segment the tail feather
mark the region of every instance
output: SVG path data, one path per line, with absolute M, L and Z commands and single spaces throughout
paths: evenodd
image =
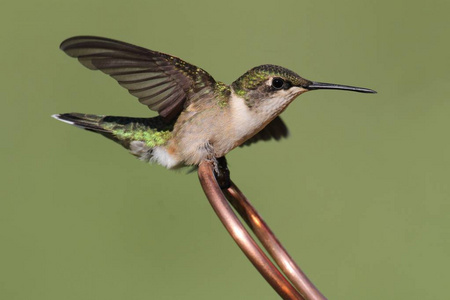
M 97 132 L 106 132 L 105 128 L 101 127 L 100 124 L 101 120 L 106 116 L 76 113 L 66 113 L 62 114 L 55 114 L 51 116 L 58 120 L 63 122 L 83 129 L 92 131 Z
M 53 118 L 86 130 L 98 133 L 120 144 L 129 150 L 131 141 L 140 140 L 145 141 L 146 138 L 151 140 L 152 133 L 161 132 L 169 132 L 173 130 L 173 125 L 164 122 L 161 117 L 147 118 L 136 118 L 98 115 L 77 113 L 66 113 L 62 114 L 56 114 L 52 115 Z

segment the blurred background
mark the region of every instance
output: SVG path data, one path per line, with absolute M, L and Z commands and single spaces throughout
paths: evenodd
M 289 139 L 239 148 L 227 155 L 233 178 L 263 216 L 304 271 L 328 299 L 444 299 L 448 293 L 450 257 L 450 184 L 450 100 L 448 1 L 293 1 L 100 1 L 43 1 L 6 1 L 0 13 L 1 53 L 0 92 L 2 112 L 0 230 L 0 298 L 5 299 L 84 299 L 278 299 L 277 295 L 266 283 L 232 241 L 210 207 L 194 174 L 170 171 L 138 161 L 118 145 L 102 137 L 61 123 L 49 117 L 53 113 L 76 112 L 144 117 L 155 115 L 104 73 L 89 71 L 57 48 L 64 39 L 77 35 L 106 36 L 175 55 L 210 72 L 218 80 L 230 83 L 255 65 L 270 63 L 288 67 L 308 79 L 366 87 L 379 91 L 374 95 L 334 91 L 317 91 L 300 96 L 282 115 L 291 132 Z

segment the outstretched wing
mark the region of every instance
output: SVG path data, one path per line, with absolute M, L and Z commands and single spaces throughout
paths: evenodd
M 184 107 L 188 105 L 192 95 L 206 88 L 213 88 L 215 84 L 214 80 L 207 72 L 176 57 L 159 52 L 150 50 L 123 42 L 105 38 L 89 36 L 79 36 L 70 38 L 61 43 L 60 48 L 70 56 L 75 57 L 85 66 L 92 70 L 100 70 L 114 78 L 122 86 L 139 99 L 142 104 L 146 105 L 152 110 L 157 111 L 167 122 L 175 119 Z
M 278 140 L 287 137 L 289 134 L 287 127 L 279 116 L 278 116 L 267 125 L 262 130 L 242 144 L 240 147 L 247 146 L 262 140 L 267 141 L 273 139 Z

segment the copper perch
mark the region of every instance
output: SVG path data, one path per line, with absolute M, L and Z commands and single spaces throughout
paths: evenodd
M 266 280 L 283 299 L 308 299 L 321 300 L 326 299 L 311 282 L 292 259 L 267 225 L 261 217 L 248 201 L 244 195 L 233 182 L 229 182 L 222 191 L 217 182 L 213 172 L 213 168 L 211 162 L 202 162 L 199 167 L 198 172 L 201 185 L 212 207 L 227 230 L 238 245 L 247 257 Z M 284 274 L 284 276 L 265 254 L 264 252 L 252 238 L 240 221 L 227 201 L 227 199 L 248 225 L 277 264 Z M 229 176 L 228 171 L 225 166 L 226 172 L 226 176 Z

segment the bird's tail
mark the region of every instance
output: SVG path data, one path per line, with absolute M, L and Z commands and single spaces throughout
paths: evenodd
M 83 129 L 100 133 L 101 132 L 108 132 L 103 126 L 100 125 L 101 120 L 106 116 L 88 114 L 74 113 L 65 113 L 63 114 L 55 114 L 51 116 L 58 120 L 63 122 Z
M 147 118 L 137 118 L 99 115 L 76 113 L 52 114 L 53 118 L 86 130 L 98 133 L 120 144 L 130 150 L 130 143 L 134 141 L 142 142 L 149 148 L 162 145 L 170 138 L 173 125 L 165 123 L 161 117 Z

